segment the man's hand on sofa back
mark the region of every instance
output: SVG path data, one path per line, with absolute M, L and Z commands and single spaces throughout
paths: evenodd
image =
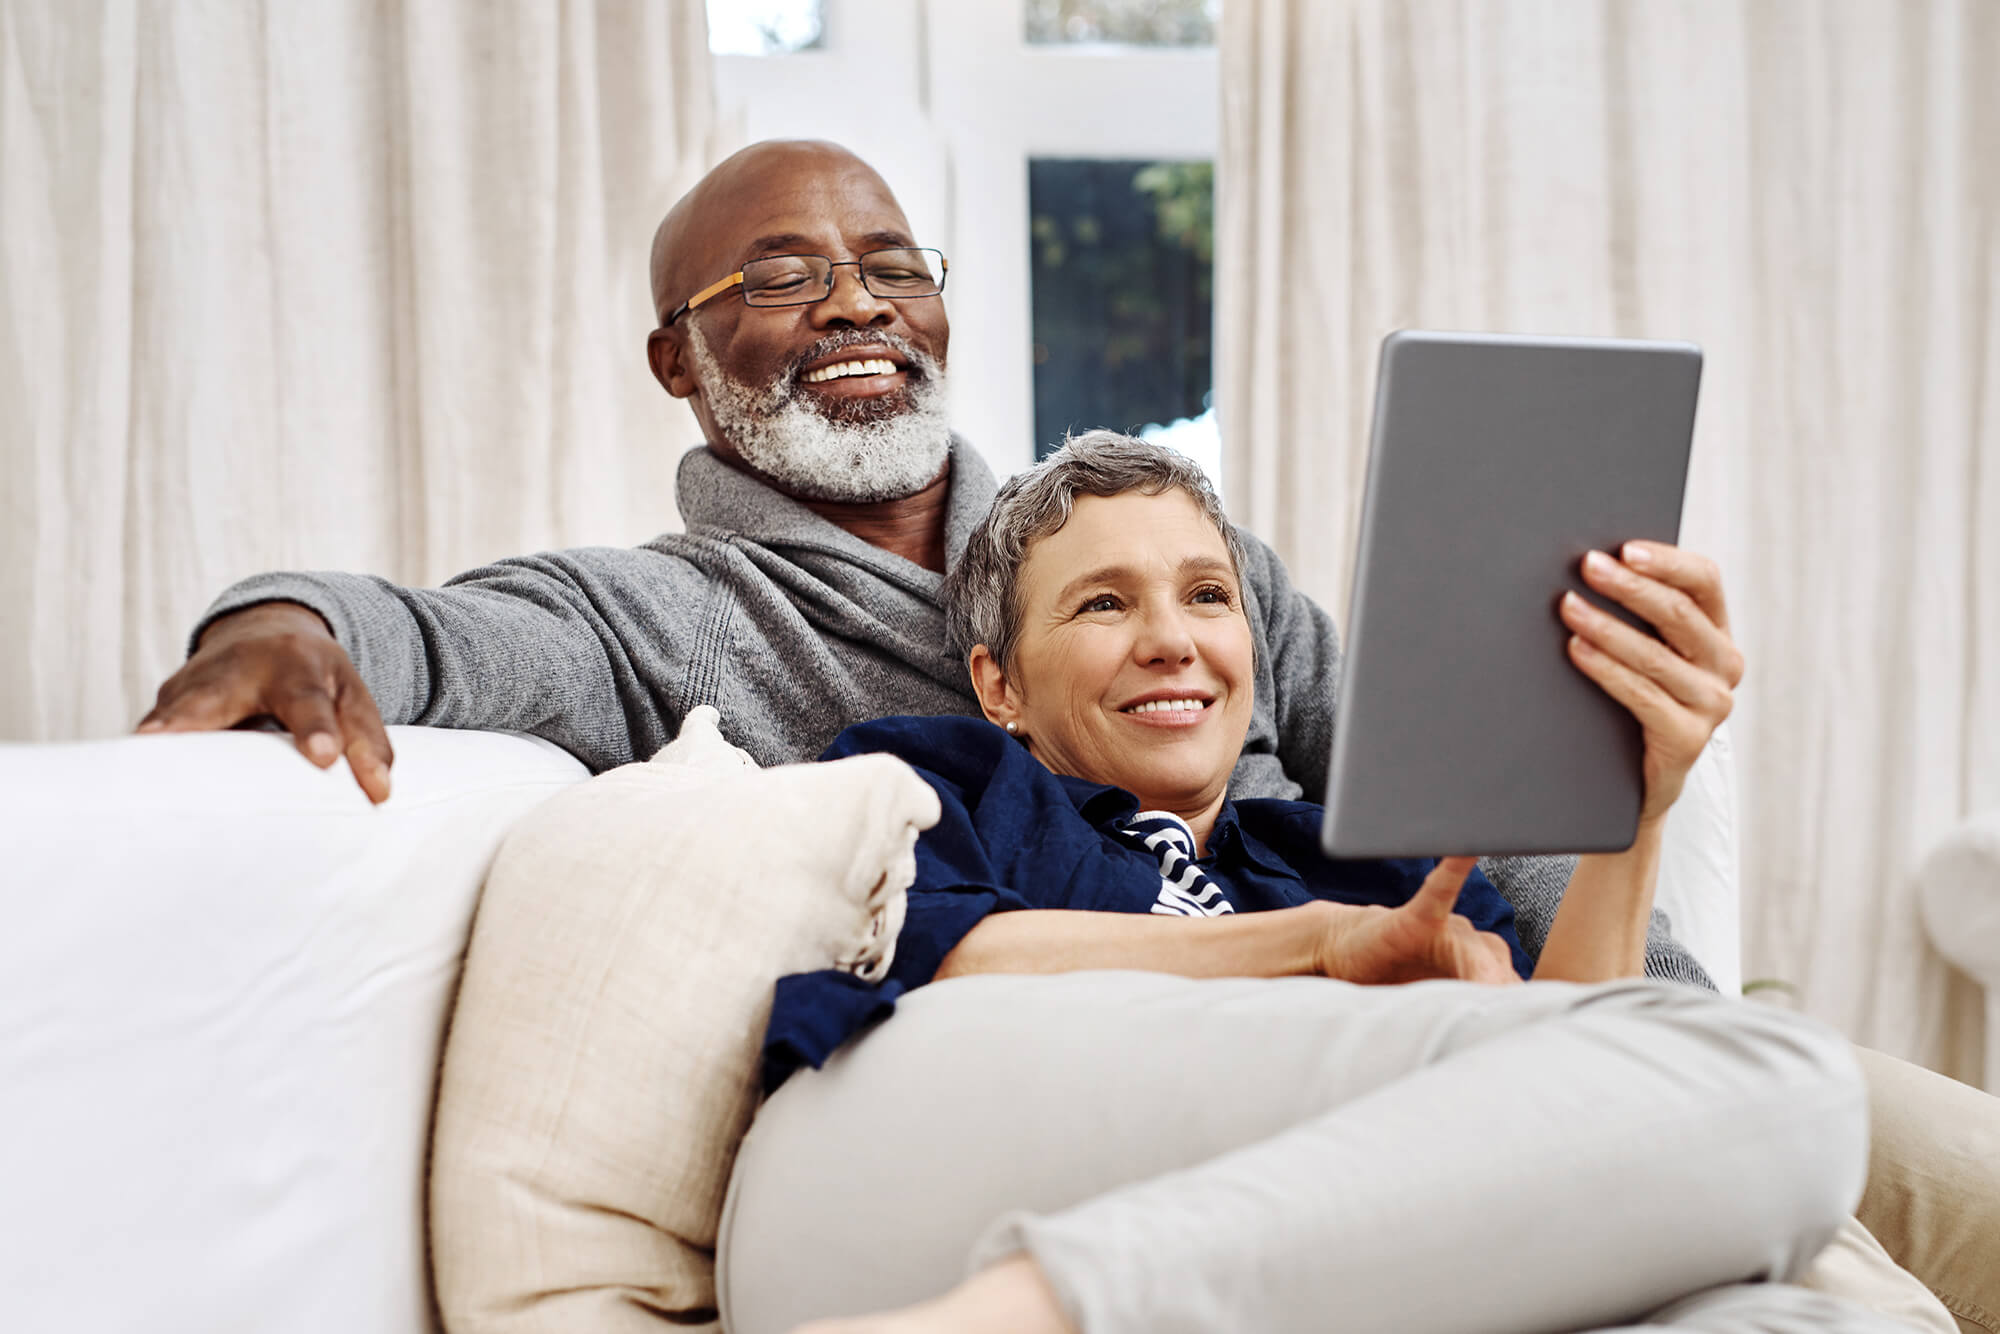
M 373 803 L 388 798 L 393 751 L 377 708 L 354 665 L 317 613 L 297 603 L 270 601 L 218 618 L 204 631 L 193 655 L 159 690 L 155 706 L 138 724 L 139 733 L 221 730 L 260 716 L 273 717 L 293 738 L 300 753 L 323 769 L 345 754 L 358 784 Z

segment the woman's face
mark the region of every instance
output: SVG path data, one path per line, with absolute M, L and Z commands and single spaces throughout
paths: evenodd
M 1004 679 L 980 649 L 973 653 L 974 677 L 990 720 L 1016 723 L 1034 754 L 1053 771 L 1126 788 L 1151 807 L 1187 814 L 1220 802 L 1246 736 L 1253 698 L 1253 651 L 1239 583 L 1221 534 L 1188 495 L 1173 489 L 1157 495 L 1080 496 L 1065 526 L 1032 545 L 1019 576 L 1021 626 Z

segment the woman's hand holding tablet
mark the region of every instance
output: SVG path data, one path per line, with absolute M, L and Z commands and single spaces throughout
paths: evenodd
M 1657 639 L 1596 608 L 1572 591 L 1561 596 L 1561 617 L 1572 633 L 1567 645 L 1572 663 L 1633 714 L 1642 726 L 1644 795 L 1639 818 L 1642 826 L 1664 819 L 1704 747 L 1733 707 L 1733 691 L 1744 673 L 1744 658 L 1731 636 L 1720 570 L 1710 559 L 1665 543 L 1631 541 L 1624 544 L 1618 559 L 1594 550 L 1582 560 L 1583 579 L 1593 589 L 1655 627 Z

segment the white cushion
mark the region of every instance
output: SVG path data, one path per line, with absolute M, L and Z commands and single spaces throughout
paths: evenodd
M 1962 820 L 1926 855 L 1918 874 L 1921 908 L 1928 932 L 1939 951 L 1965 972 L 1990 989 L 2000 989 L 2000 810 L 1991 810 Z
M 0 1074 L 0 1324 L 10 1330 L 416 1334 L 433 1328 L 423 1259 L 422 1161 L 443 1025 L 478 887 L 503 834 L 523 812 L 586 774 L 558 748 L 521 736 L 395 728 L 394 798 L 372 809 L 343 766 L 316 771 L 280 736 L 252 733 L 151 736 L 75 744 L 0 745 Z
M 1918 872 L 1919 901 L 1927 932 L 1938 951 L 1985 989 L 1985 1029 L 1984 1086 L 1989 1093 L 2000 1094 L 2000 808 L 1971 815 L 1953 827 L 1925 857 Z

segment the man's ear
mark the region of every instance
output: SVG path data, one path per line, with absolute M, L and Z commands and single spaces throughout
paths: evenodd
M 672 397 L 687 398 L 695 392 L 696 383 L 685 362 L 681 337 L 675 329 L 662 327 L 654 330 L 648 336 L 647 349 L 649 364 L 655 377 Z
M 990 721 L 1003 727 L 1019 723 L 1021 715 L 1014 693 L 998 663 L 984 644 L 979 644 L 970 651 L 967 662 L 975 694 L 979 700 L 983 714 Z

